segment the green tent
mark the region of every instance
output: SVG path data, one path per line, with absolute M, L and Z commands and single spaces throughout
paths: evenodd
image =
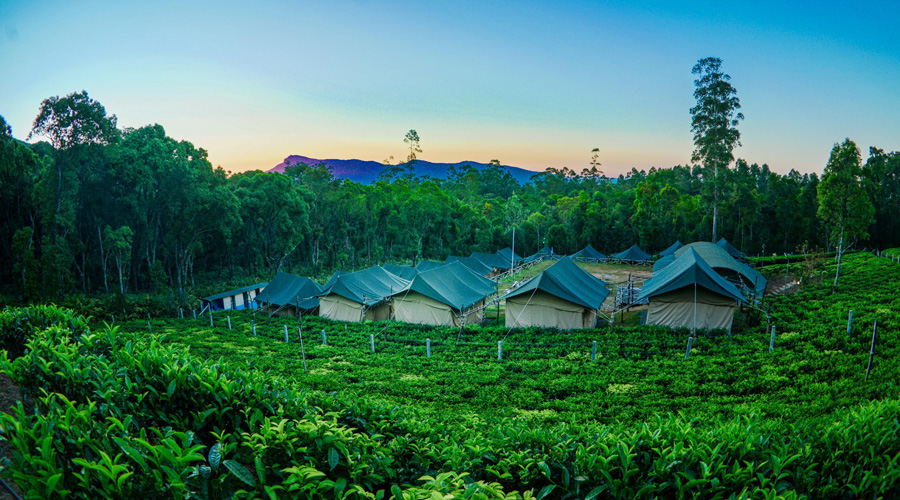
M 671 255 L 666 255 L 657 260 L 653 265 L 653 272 L 655 273 L 661 270 L 676 260 L 675 254 L 669 254 Z
M 667 248 L 665 250 L 661 251 L 659 255 L 665 257 L 665 256 L 674 255 L 676 251 L 684 246 L 678 239 L 677 241 Z
M 426 260 L 423 260 L 418 262 L 416 266 L 416 271 L 422 272 L 430 270 L 444 265 L 445 263 Z
M 525 327 L 534 326 L 564 329 L 592 328 L 596 322 L 598 312 L 603 302 L 610 293 L 604 282 L 588 273 L 576 265 L 570 257 L 564 257 L 552 266 L 506 295 L 506 327 Z
M 256 299 L 260 306 L 273 310 L 286 308 L 294 314 L 298 313 L 297 309 L 304 311 L 313 310 L 319 306 L 319 296 L 322 291 L 322 287 L 308 278 L 294 275 L 283 272 L 277 272 L 270 283 L 260 293 Z
M 534 254 L 525 258 L 524 262 L 528 263 L 540 260 L 552 259 L 557 260 L 561 258 L 562 256 L 554 252 L 552 248 L 548 247 L 543 247 Z
M 459 262 L 453 262 L 434 269 L 417 274 L 405 289 L 397 292 L 393 296 L 393 310 L 394 318 L 400 321 L 411 323 L 450 326 L 482 322 L 484 315 L 483 307 L 486 299 L 496 293 L 496 282 L 475 274 Z
M 744 254 L 738 250 L 733 246 L 723 237 L 716 244 L 730 254 L 733 258 L 743 258 Z
M 472 252 L 471 258 L 475 259 L 487 266 L 497 270 L 506 270 L 510 268 L 510 260 L 506 259 L 507 260 L 502 259 L 498 254 L 479 252 Z
M 509 246 L 503 249 L 498 251 L 495 255 L 497 255 L 500 261 L 505 262 L 508 268 L 511 261 L 515 264 L 521 263 L 524 259 L 513 251 Z
M 619 260 L 631 262 L 637 262 L 642 263 L 650 260 L 651 256 L 645 252 L 636 244 L 624 251 L 614 255 L 613 257 Z
M 589 244 L 583 249 L 577 252 L 571 256 L 574 260 L 578 261 L 591 262 L 599 262 L 607 259 L 607 256 L 601 253 Z
M 481 276 L 489 276 L 493 271 L 492 267 L 483 263 L 478 259 L 471 257 L 449 256 L 445 261 L 445 263 L 457 262 L 461 263 L 472 271 Z
M 387 264 L 387 265 L 382 266 L 385 270 L 395 275 L 407 280 L 411 280 L 418 273 L 417 269 L 410 266 L 400 265 Z
M 747 265 L 734 259 L 727 251 L 715 244 L 708 242 L 694 242 L 676 251 L 676 257 L 680 257 L 688 249 L 692 249 L 698 253 L 701 258 L 721 275 L 727 279 L 746 287 L 758 296 L 762 296 L 768 281 L 758 272 Z
M 405 288 L 410 282 L 376 266 L 361 271 L 337 276 L 331 286 L 323 292 L 320 301 L 320 316 L 335 320 L 359 322 L 365 320 L 383 321 L 390 318 L 390 310 L 389 297 L 397 291 Z
M 645 283 L 637 300 L 647 299 L 650 303 L 646 322 L 676 328 L 682 327 L 695 329 L 726 329 L 730 332 L 737 303 L 746 302 L 738 289 L 724 278 L 715 270 L 692 248 L 688 248 L 677 258 Z

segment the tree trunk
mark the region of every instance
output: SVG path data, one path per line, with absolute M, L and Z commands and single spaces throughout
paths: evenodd
M 837 249 L 837 266 L 835 279 L 833 287 L 833 293 L 837 290 L 838 282 L 843 251 L 843 228 L 842 228 L 838 246 Z
M 109 293 L 107 271 L 106 267 L 107 261 L 104 251 L 102 234 L 100 225 L 98 222 L 97 228 L 98 232 L 98 236 L 100 256 L 103 279 L 104 288 L 107 294 Z

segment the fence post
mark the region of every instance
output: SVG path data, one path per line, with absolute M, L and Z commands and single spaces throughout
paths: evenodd
M 500 341 L 498 341 L 498 360 L 502 360 L 502 340 Z
M 298 331 L 300 343 L 302 359 L 303 359 L 304 373 L 307 373 L 307 364 L 305 356 L 305 352 L 303 344 L 302 333 L 302 327 L 298 327 Z
M 591 361 L 594 362 L 596 358 L 597 345 L 597 341 L 593 341 L 592 348 Z
M 772 353 L 774 348 L 774 344 L 776 333 L 776 327 L 772 325 L 771 333 L 769 351 L 769 353 Z
M 877 332 L 878 317 L 877 316 L 873 328 L 873 333 L 870 350 L 870 356 L 866 373 L 866 377 L 865 380 L 867 381 L 869 377 L 872 365 L 874 354 L 874 348 L 876 340 Z
M 231 330 L 232 328 L 231 323 L 230 316 L 227 316 L 228 329 Z
M 152 330 L 150 321 L 149 320 L 147 321 L 148 327 L 148 332 L 152 334 Z
M 179 307 L 179 318 L 182 319 L 184 318 L 183 312 L 183 308 Z
M 285 323 L 284 328 L 284 335 L 285 343 L 287 343 L 289 342 L 288 329 L 287 325 Z
M 853 310 L 850 310 L 848 319 L 847 334 L 850 335 L 853 316 Z
M 430 338 L 426 338 L 426 357 L 429 358 L 431 357 L 431 343 Z
M 686 353 L 685 358 L 686 359 L 690 358 L 689 357 L 693 339 L 693 337 L 689 337 L 687 345 Z
M 251 321 L 252 332 L 253 336 L 257 336 L 256 328 L 255 326 L 255 322 L 252 318 Z
M 112 323 L 115 324 L 115 316 L 113 315 L 111 315 Z
M 210 323 L 210 327 L 213 327 L 213 318 L 212 311 L 210 311 L 209 316 Z
M 196 309 L 192 309 L 193 317 L 194 321 L 198 320 L 197 319 L 197 316 Z
M 371 352 L 374 353 L 375 353 L 375 347 L 374 338 L 374 334 L 370 334 L 370 342 Z
M 326 334 L 325 329 L 321 330 L 322 341 L 323 345 L 327 345 Z

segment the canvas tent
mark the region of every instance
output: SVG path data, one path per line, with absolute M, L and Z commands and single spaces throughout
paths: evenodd
M 561 256 L 553 251 L 550 247 L 543 247 L 534 254 L 525 258 L 524 262 L 528 263 L 541 260 L 552 259 L 558 260 Z
M 568 257 L 563 257 L 559 261 L 506 296 L 506 327 L 544 327 L 568 330 L 572 329 L 591 328 L 595 325 L 598 312 L 603 302 L 610 293 L 604 282 L 588 273 L 579 267 Z
M 308 312 L 318 308 L 319 304 L 318 296 L 322 291 L 322 287 L 308 278 L 282 272 L 278 272 L 269 283 L 259 294 L 256 299 L 259 305 L 275 313 L 276 312 L 295 315 Z
M 661 270 L 676 260 L 675 254 L 671 254 L 662 257 L 656 261 L 653 265 L 653 272 L 655 273 Z
M 738 258 L 743 258 L 744 254 L 738 250 L 733 246 L 723 237 L 716 244 L 727 252 L 733 257 L 737 259 Z
M 258 293 L 268 285 L 268 283 L 259 283 L 248 286 L 201 298 L 201 303 L 204 309 L 208 309 L 210 312 L 220 310 L 237 310 L 256 307 L 255 299 Z
M 494 255 L 497 255 L 500 261 L 506 262 L 507 269 L 511 262 L 515 265 L 520 264 L 524 259 L 513 251 L 509 246 L 505 248 L 500 250 Z
M 599 262 L 603 260 L 607 259 L 607 256 L 601 253 L 589 244 L 583 249 L 577 252 L 571 256 L 574 260 L 578 261 L 591 262 Z
M 483 263 L 479 260 L 472 257 L 449 256 L 446 260 L 445 263 L 457 262 L 458 261 L 475 273 L 481 276 L 489 276 L 493 271 L 492 267 Z
M 659 255 L 665 257 L 665 256 L 674 255 L 676 251 L 684 246 L 678 239 L 677 241 L 667 248 L 659 253 Z
M 650 260 L 651 256 L 645 252 L 636 244 L 624 251 L 614 255 L 614 258 L 623 261 L 638 263 L 642 263 Z
M 361 271 L 341 275 L 335 278 L 332 285 L 324 291 L 320 299 L 320 316 L 341 321 L 360 322 L 366 320 L 380 321 L 389 319 L 391 315 L 389 299 L 392 294 L 408 286 L 409 282 L 379 267 L 375 266 Z
M 745 301 L 739 290 L 720 275 L 693 249 L 689 248 L 674 261 L 645 282 L 639 300 L 646 299 L 650 302 L 646 322 L 675 328 L 708 329 L 725 329 L 731 331 L 734 313 L 738 303 Z
M 492 270 L 502 271 L 510 268 L 510 261 L 502 259 L 499 255 L 495 253 L 473 252 L 471 258 L 475 259 L 492 268 Z
M 701 258 L 721 275 L 733 283 L 740 284 L 746 287 L 758 296 L 763 295 L 768 281 L 757 271 L 745 264 L 736 260 L 722 248 L 715 244 L 708 242 L 694 242 L 678 250 L 675 255 L 679 257 L 689 249 L 696 251 Z
M 464 324 L 483 322 L 485 300 L 496 293 L 496 283 L 491 280 L 475 274 L 459 262 L 453 262 L 432 270 L 418 273 L 406 288 L 394 294 L 392 302 L 394 318 L 403 322 L 441 326 L 460 326 Z
M 418 262 L 416 266 L 416 271 L 422 272 L 430 270 L 444 265 L 444 263 L 440 262 L 431 261 L 423 260 Z
M 349 273 L 339 270 L 334 272 L 325 285 L 322 286 L 323 291 L 329 289 L 336 281 L 340 277 Z
M 385 270 L 395 275 L 407 280 L 411 280 L 418 272 L 417 269 L 410 266 L 400 265 L 396 265 L 388 264 L 383 266 L 382 266 Z

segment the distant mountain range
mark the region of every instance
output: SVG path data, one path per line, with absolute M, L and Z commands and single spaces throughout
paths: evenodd
M 298 155 L 292 155 L 267 172 L 284 172 L 285 166 L 303 163 L 311 166 L 323 163 L 332 168 L 335 178 L 342 179 L 348 179 L 357 183 L 370 184 L 376 180 L 385 165 L 379 162 L 354 159 L 349 160 L 335 159 L 316 159 Z M 422 160 L 418 160 L 415 165 L 415 174 L 422 177 L 427 176 L 439 179 L 446 179 L 448 170 L 452 166 L 459 168 L 467 164 L 480 171 L 489 166 L 489 164 L 471 161 L 466 161 L 455 163 L 436 163 Z M 516 167 L 503 165 L 520 184 L 526 184 L 537 172 Z

